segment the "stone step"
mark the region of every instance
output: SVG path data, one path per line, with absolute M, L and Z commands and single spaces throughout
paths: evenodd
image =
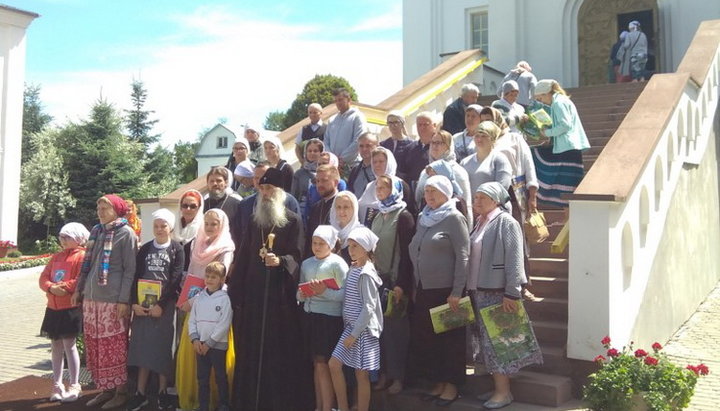
M 531 276 L 532 285 L 527 288 L 537 297 L 541 297 L 567 299 L 568 297 L 568 277 Z
M 554 238 L 548 238 L 547 240 L 541 243 L 537 244 L 530 244 L 530 257 L 537 258 L 568 258 L 569 255 L 567 246 L 562 253 L 556 254 L 551 252 L 551 249 Z
M 567 328 L 567 323 L 559 321 L 532 321 L 533 328 L 539 343 L 542 345 L 549 344 L 556 346 L 562 345 L 563 347 L 567 342 L 567 337 L 568 333 Z
M 529 317 L 533 321 L 559 321 L 567 323 L 568 315 L 568 300 L 563 298 L 543 297 L 538 297 L 538 301 L 524 301 L 524 305 Z
M 530 275 L 535 276 L 558 277 L 567 278 L 568 268 L 568 260 L 565 258 L 554 258 L 556 257 L 548 258 L 532 257 L 529 259 L 530 269 Z M 552 234 L 550 238 L 554 238 Z M 556 227 L 549 227 L 552 229 Z

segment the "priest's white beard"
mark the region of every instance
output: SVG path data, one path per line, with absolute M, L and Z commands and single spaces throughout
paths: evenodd
M 284 203 L 286 198 L 286 194 L 284 190 L 280 189 L 276 189 L 272 197 L 268 200 L 263 199 L 262 195 L 258 194 L 258 200 L 253 217 L 254 222 L 262 227 L 269 228 L 274 226 L 277 227 L 283 227 L 288 223 L 288 219 L 286 215 L 286 211 Z

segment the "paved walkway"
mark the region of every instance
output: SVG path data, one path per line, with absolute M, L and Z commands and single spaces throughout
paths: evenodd
M 0 272 L 0 327 L 0 383 L 11 381 L 27 375 L 41 376 L 51 372 L 50 355 L 50 345 L 47 339 L 38 335 L 46 304 L 45 295 L 38 289 L 37 280 L 42 267 L 26 269 L 6 272 Z M 688 410 L 720 410 L 720 282 L 716 287 L 699 307 L 697 311 L 676 333 L 665 346 L 665 352 L 678 364 L 697 364 L 703 362 L 710 368 L 710 375 L 700 378 L 692 401 Z M 561 409 L 576 408 L 577 402 Z M 527 409 L 548 409 L 543 407 Z
M 663 349 L 675 363 L 683 366 L 688 364 L 695 365 L 703 363 L 709 367 L 710 375 L 699 378 L 692 400 L 688 409 L 714 411 L 720 409 L 720 282 L 688 321 L 677 331 Z

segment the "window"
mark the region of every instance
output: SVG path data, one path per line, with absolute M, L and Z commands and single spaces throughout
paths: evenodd
M 474 12 L 470 14 L 470 48 L 475 49 L 480 49 L 484 51 L 487 57 L 489 53 L 488 47 L 489 45 L 488 38 L 488 15 L 487 11 L 482 11 L 480 12 Z
M 222 149 L 227 148 L 228 146 L 228 137 L 226 136 L 219 136 L 221 137 L 217 137 L 217 147 L 215 148 Z

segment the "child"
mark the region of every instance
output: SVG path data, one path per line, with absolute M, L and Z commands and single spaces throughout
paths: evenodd
M 379 339 L 383 323 L 383 316 L 378 294 L 378 288 L 382 282 L 372 262 L 373 254 L 378 238 L 370 229 L 361 226 L 352 230 L 348 237 L 348 250 L 353 263 L 345 282 L 344 291 L 343 318 L 345 325 L 340 339 L 333 352 L 329 364 L 332 380 L 340 411 L 349 410 L 346 392 L 346 384 L 342 368 L 343 364 L 355 369 L 355 374 L 358 386 L 358 411 L 368 411 L 370 402 L 370 388 L 369 371 L 380 370 L 380 344 Z
M 210 399 L 210 373 L 213 367 L 215 371 L 215 378 L 221 402 L 216 410 L 221 411 L 229 410 L 229 400 L 228 383 L 225 365 L 228 346 L 228 334 L 232 318 L 232 307 L 224 285 L 226 273 L 226 267 L 221 263 L 216 261 L 208 264 L 205 270 L 205 282 L 206 288 L 195 297 L 189 317 L 189 335 L 195 351 L 197 360 L 197 375 L 199 390 L 200 411 L 208 411 Z
M 183 246 L 171 238 L 176 219 L 174 214 L 163 207 L 152 214 L 154 240 L 147 242 L 140 248 L 136 260 L 136 272 L 131 293 L 133 316 L 131 327 L 131 336 L 128 353 L 128 365 L 138 367 L 137 391 L 127 404 L 127 411 L 138 411 L 148 404 L 146 389 L 150 371 L 157 373 L 159 382 L 158 405 L 159 410 L 175 409 L 173 398 L 166 393 L 168 381 L 173 369 L 173 348 L 175 304 L 179 294 L 179 289 L 185 259 Z M 138 284 L 139 280 L 152 280 L 160 282 L 160 294 L 141 299 L 138 295 Z
M 302 290 L 298 290 L 297 300 L 302 302 L 305 311 L 304 320 L 305 341 L 313 357 L 315 390 L 317 409 L 321 411 L 331 411 L 333 403 L 333 389 L 328 364 L 328 360 L 343 330 L 342 309 L 343 291 L 330 289 L 320 280 L 332 277 L 341 288 L 348 270 L 348 265 L 342 258 L 331 252 L 338 240 L 338 231 L 330 225 L 320 225 L 315 229 L 312 239 L 312 249 L 314 256 L 307 259 L 301 264 L 300 283 L 311 282 L 311 295 L 305 294 Z
M 68 223 L 61 228 L 59 235 L 60 243 L 63 249 L 52 257 L 39 278 L 39 286 L 46 294 L 48 302 L 41 328 L 41 334 L 50 338 L 54 386 L 50 397 L 50 401 L 72 402 L 77 400 L 81 394 L 81 388 L 79 381 L 80 360 L 76 345 L 76 336 L 82 331 L 82 312 L 79 306 L 71 304 L 71 297 L 75 291 L 77 279 L 85 254 L 84 245 L 89 237 L 89 232 L 81 223 Z M 66 392 L 62 380 L 64 367 L 63 354 L 67 357 L 70 384 Z

